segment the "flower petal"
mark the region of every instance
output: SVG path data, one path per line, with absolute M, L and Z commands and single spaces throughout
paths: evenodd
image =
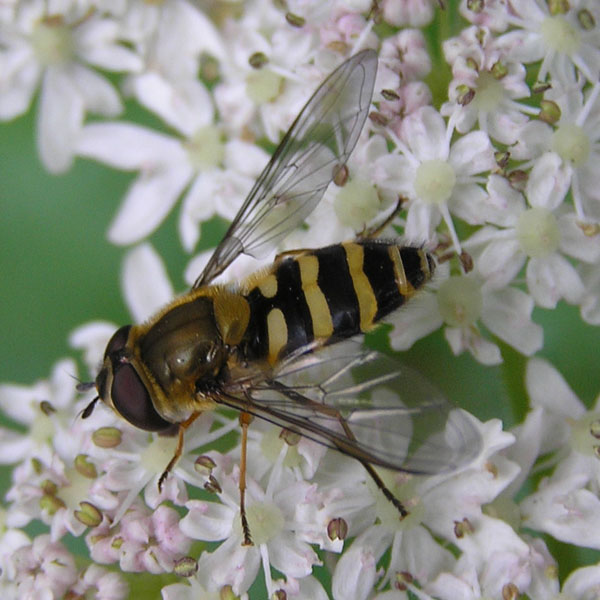
M 146 237 L 158 227 L 170 211 L 189 181 L 191 170 L 187 165 L 162 168 L 158 170 L 142 174 L 131 186 L 116 216 L 110 226 L 108 233 L 108 237 L 111 242 L 120 245 L 132 244 Z
M 39 131 L 38 146 L 41 159 L 48 170 L 53 173 L 61 173 L 69 169 L 72 163 L 75 143 L 83 122 L 84 112 L 84 105 L 83 98 L 75 87 L 72 80 L 65 72 L 57 68 L 48 68 L 44 77 L 40 97 L 38 120 Z
M 533 307 L 533 301 L 530 296 L 520 290 L 512 288 L 506 288 L 484 295 L 484 305 L 482 311 L 481 320 L 491 332 L 526 355 L 531 355 L 538 351 L 543 345 L 543 328 L 531 321 L 531 314 Z
M 154 250 L 150 244 L 146 243 L 131 250 L 125 257 L 123 267 L 123 293 L 130 311 L 136 322 L 142 322 L 155 313 L 173 298 L 173 291 L 161 258 Z

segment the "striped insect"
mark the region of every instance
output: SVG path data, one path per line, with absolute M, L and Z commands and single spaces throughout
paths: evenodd
M 370 330 L 408 300 L 431 279 L 435 262 L 424 249 L 367 237 L 312 250 L 298 250 L 278 255 L 272 266 L 233 286 L 212 283 L 241 253 L 255 255 L 272 248 L 315 208 L 330 183 L 345 165 L 363 127 L 370 106 L 377 67 L 377 53 L 367 49 L 347 59 L 316 90 L 288 131 L 191 290 L 173 301 L 145 324 L 120 327 L 109 341 L 95 384 L 98 394 L 82 414 L 88 418 L 99 398 L 134 426 L 148 431 L 169 432 L 175 429 L 179 437 L 176 450 L 159 481 L 159 489 L 182 453 L 184 433 L 202 412 L 227 406 L 241 412 L 240 504 L 244 544 L 252 544 L 245 511 L 245 482 L 247 427 L 254 415 L 357 458 L 403 517 L 407 511 L 382 482 L 372 465 L 415 473 L 436 473 L 454 468 L 470 460 L 479 450 L 481 438 L 469 420 L 425 381 L 377 352 L 366 350 L 353 337 Z

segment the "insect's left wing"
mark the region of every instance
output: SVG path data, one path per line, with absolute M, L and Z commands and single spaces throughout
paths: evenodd
M 456 469 L 471 462 L 481 452 L 482 442 L 479 432 L 468 415 L 453 405 L 431 384 L 418 373 L 375 351 L 364 349 L 355 340 L 333 345 L 317 352 L 300 355 L 285 362 L 271 378 L 244 389 L 245 397 L 238 393 L 227 394 L 221 401 L 225 404 L 250 413 L 296 432 L 357 459 L 397 470 L 420 474 L 435 474 Z
M 345 164 L 356 144 L 369 110 L 377 68 L 377 56 L 374 50 L 364 50 L 349 58 L 327 77 L 306 104 L 282 140 L 266 167 L 257 180 L 220 244 L 216 249 L 203 272 L 194 284 L 194 288 L 205 285 L 222 272 L 241 254 L 260 255 L 271 249 L 291 230 L 300 224 L 316 206 L 341 166 Z

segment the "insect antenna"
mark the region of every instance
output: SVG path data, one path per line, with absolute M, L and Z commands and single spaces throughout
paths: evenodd
M 96 404 L 99 399 L 99 396 L 96 396 L 96 397 L 92 399 L 90 403 L 84 408 L 81 414 L 81 418 L 84 419 L 88 418 L 92 413 Z
M 75 377 L 74 378 L 79 382 L 76 386 L 76 390 L 81 393 L 87 392 L 95 386 L 95 382 L 93 381 L 86 382 L 82 381 Z

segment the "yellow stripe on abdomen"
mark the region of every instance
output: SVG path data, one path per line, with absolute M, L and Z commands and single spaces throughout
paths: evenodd
M 268 358 L 270 363 L 273 364 L 277 361 L 280 351 L 286 344 L 288 340 L 288 333 L 286 321 L 283 312 L 278 308 L 272 308 L 267 316 L 268 353 Z
M 364 250 L 362 246 L 356 243 L 342 243 L 345 251 L 349 271 L 357 298 L 359 306 L 360 318 L 360 329 L 364 332 L 369 331 L 374 326 L 374 321 L 378 306 L 376 298 L 369 280 L 363 270 Z
M 303 292 L 311 315 L 314 338 L 329 338 L 333 333 L 333 323 L 329 307 L 326 299 L 317 282 L 319 269 L 319 261 L 316 255 L 303 255 L 296 259 L 299 266 Z

